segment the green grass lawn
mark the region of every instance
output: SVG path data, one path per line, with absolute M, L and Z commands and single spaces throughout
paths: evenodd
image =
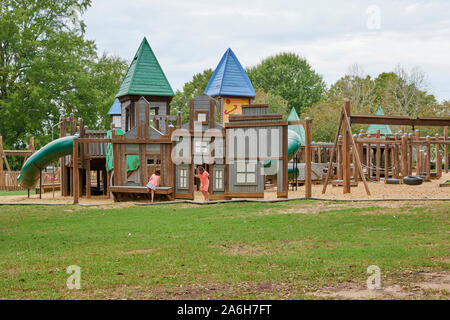
M 15 191 L 0 191 L 0 197 L 3 196 L 10 196 L 23 195 L 27 195 L 27 190 L 19 190 Z M 30 194 L 34 194 L 34 191 L 30 191 Z
M 429 270 L 448 272 L 450 213 L 449 202 L 432 202 L 420 205 L 412 203 L 397 208 L 383 207 L 377 203 L 360 209 L 352 203 L 340 204 L 310 201 L 297 201 L 270 204 L 258 203 L 234 203 L 206 206 L 182 205 L 85 208 L 77 206 L 52 207 L 38 206 L 0 206 L 0 298 L 37 298 L 54 299 L 77 298 L 289 298 L 313 298 L 311 292 L 342 283 L 365 283 L 367 266 L 377 265 L 381 268 L 383 281 L 403 282 L 414 271 Z M 69 264 L 81 266 L 81 290 L 68 290 L 66 286 L 66 268 Z M 447 292 L 443 292 L 444 297 L 449 297 Z

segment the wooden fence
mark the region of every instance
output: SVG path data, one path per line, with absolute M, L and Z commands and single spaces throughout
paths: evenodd
M 25 190 L 25 189 L 19 186 L 17 182 L 17 178 L 21 171 L 4 171 L 0 173 L 0 190 L 6 191 L 10 191 Z M 60 184 L 60 174 L 58 169 L 55 173 L 51 172 L 42 172 L 42 184 Z

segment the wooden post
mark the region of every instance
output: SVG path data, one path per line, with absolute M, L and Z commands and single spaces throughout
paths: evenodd
M 103 190 L 103 195 L 107 195 L 108 194 L 108 190 L 110 178 L 109 172 L 106 169 L 106 167 L 103 167 L 101 171 L 102 172 Z
M 73 203 L 78 205 L 79 201 L 79 178 L 78 157 L 78 139 L 74 139 L 73 142 L 73 151 L 72 155 L 73 163 L 73 180 L 72 184 L 73 194 Z
M 408 169 L 408 175 L 412 175 L 413 169 L 412 171 L 413 165 L 413 155 L 412 134 L 410 134 L 407 139 L 407 143 L 408 143 L 407 147 L 408 151 L 408 165 L 407 163 Z
M 338 175 L 339 175 L 340 169 L 340 156 L 339 147 L 338 149 L 339 143 L 340 135 L 339 135 L 342 125 L 344 115 L 342 111 L 341 113 L 338 128 L 336 132 L 333 149 L 331 151 L 330 160 L 326 177 L 324 183 L 322 191 L 322 195 L 323 194 L 327 191 L 326 190 L 331 173 L 332 169 L 332 162 L 334 157 L 334 153 L 337 152 L 338 171 Z
M 402 152 L 401 159 L 402 163 L 401 165 L 402 177 L 406 177 L 408 174 L 408 157 L 407 138 L 404 134 L 402 137 L 401 152 Z
M 448 147 L 448 143 L 444 144 L 444 167 L 445 173 L 448 173 L 449 171 L 449 160 Z M 446 142 L 449 138 L 448 131 L 448 126 L 447 126 L 445 127 L 444 128 L 444 139 Z
M 388 177 L 389 179 L 389 145 L 386 140 L 384 148 L 384 159 L 385 163 L 384 176 L 384 181 L 386 184 Z
M 379 181 L 380 181 L 380 175 L 381 157 L 381 147 L 380 143 L 377 143 L 376 146 L 376 180 Z M 380 130 L 377 130 L 376 134 L 377 138 L 378 141 L 380 137 Z
M 351 192 L 351 188 L 350 175 L 351 175 L 350 168 L 350 163 L 351 159 L 350 148 L 351 132 L 348 131 L 348 118 L 350 115 L 350 101 L 345 99 L 344 104 L 344 113 L 347 116 L 344 116 L 343 141 L 343 190 L 344 194 Z
M 64 156 L 60 158 L 60 186 L 61 196 L 66 196 L 68 195 L 67 188 L 67 179 L 68 179 L 67 175 L 66 164 L 66 160 L 65 156 Z M 62 117 L 60 119 L 60 137 L 64 137 L 66 134 L 66 119 Z
M 90 160 L 91 159 L 87 158 L 85 166 L 85 170 L 86 174 L 85 173 L 86 179 L 86 197 L 89 198 L 91 197 L 91 173 Z M 87 151 L 85 154 L 88 158 L 89 156 L 89 143 L 85 143 L 87 146 Z
M 391 167 L 391 173 L 393 178 L 398 178 L 397 173 L 396 153 L 397 151 L 396 144 L 395 144 L 391 147 L 390 151 L 390 155 L 391 161 L 390 159 Z
M 113 185 L 115 186 L 119 186 L 120 184 L 121 179 L 120 160 L 120 151 L 119 153 L 120 144 L 114 143 L 112 143 L 113 157 Z M 117 139 L 117 136 L 116 131 L 112 131 L 112 139 L 113 141 Z
M 356 158 L 355 156 L 356 163 L 355 163 L 359 170 L 362 180 L 364 184 L 365 190 L 367 195 L 370 195 L 370 193 L 366 179 L 363 173 L 363 171 L 360 159 L 358 153 L 356 153 Z M 351 126 L 348 120 L 350 117 L 348 112 L 347 114 L 347 110 L 344 107 L 344 117 L 346 121 L 347 127 L 348 132 L 351 132 Z M 352 138 L 351 140 L 353 149 L 355 150 L 357 149 L 355 141 Z
M 429 136 L 427 136 L 426 139 L 427 144 L 426 145 L 426 153 L 427 151 L 425 163 L 426 176 L 426 180 L 429 181 L 431 180 L 431 149 L 430 140 L 431 140 Z
M 421 144 L 416 144 L 416 175 L 419 176 L 421 175 L 420 168 L 421 170 L 421 146 L 419 145 Z M 419 130 L 415 130 L 415 141 L 418 143 L 420 139 Z
M 182 114 L 183 113 L 179 112 L 177 114 L 177 128 L 181 128 L 182 124 Z
M 76 123 L 73 115 L 72 114 L 69 118 L 70 126 L 70 135 L 74 135 L 76 132 Z
M 342 144 L 342 137 L 343 136 L 339 135 L 339 141 L 337 147 L 337 165 L 338 163 L 337 170 L 337 175 L 339 180 L 342 180 L 343 178 L 343 169 Z
M 305 154 L 306 152 L 305 159 L 305 197 L 309 199 L 312 195 L 312 191 L 311 170 L 311 119 L 306 117 L 305 122 Z
M 437 178 L 441 178 L 442 176 L 442 160 L 440 152 L 440 146 L 438 142 L 439 140 L 439 134 L 436 134 L 436 140 L 437 140 L 435 145 L 436 163 L 436 174 Z
M 3 139 L 1 135 L 0 137 L 0 187 L 6 186 L 5 185 L 5 180 L 3 170 Z
M 40 170 L 39 185 L 40 186 L 39 189 L 39 199 L 42 199 L 42 191 L 43 193 L 42 186 L 42 170 Z
M 371 150 L 370 143 L 368 144 L 366 144 L 366 173 L 369 178 L 371 178 L 371 172 L 372 174 L 371 165 Z
M 356 154 L 358 151 L 354 148 L 353 147 L 351 151 L 352 153 L 352 157 L 353 167 L 352 172 L 354 181 L 357 182 L 358 180 L 358 174 L 356 168 L 357 170 L 356 163 Z M 356 134 L 352 136 L 353 142 L 356 138 Z

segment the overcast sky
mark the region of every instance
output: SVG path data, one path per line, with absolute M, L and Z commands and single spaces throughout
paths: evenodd
M 207 68 L 215 68 L 226 49 L 231 47 L 244 67 L 253 66 L 266 57 L 284 51 L 294 52 L 305 58 L 329 85 L 333 83 L 346 73 L 350 65 L 357 63 L 363 67 L 366 73 L 375 76 L 384 71 L 392 71 L 399 62 L 407 69 L 418 66 L 427 74 L 428 88 L 439 100 L 450 100 L 450 0 L 411 1 L 319 0 L 312 1 L 294 0 L 287 1 L 263 0 L 221 0 L 93 0 L 92 6 L 84 16 L 87 27 L 87 37 L 96 41 L 99 51 L 120 56 L 128 61 L 132 59 L 143 37 L 146 36 L 174 90 L 179 89 L 196 74 Z

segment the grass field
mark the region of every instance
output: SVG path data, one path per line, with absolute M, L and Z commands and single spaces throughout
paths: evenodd
M 71 299 L 127 298 L 134 299 L 271 298 L 280 299 L 357 298 L 377 298 L 431 298 L 448 299 L 449 251 L 450 210 L 448 202 L 356 203 L 343 203 L 302 201 L 269 204 L 259 203 L 235 203 L 206 206 L 182 205 L 148 206 L 126 206 L 122 205 L 84 208 L 79 206 L 0 206 L 0 299 Z M 383 289 L 373 293 L 366 290 L 367 268 L 370 264 L 380 266 Z M 81 290 L 68 290 L 66 284 L 68 276 L 65 268 L 70 265 L 81 266 Z
M 27 190 L 19 190 L 15 191 L 0 191 L 0 197 L 3 196 L 8 196 L 23 195 L 27 195 Z M 34 191 L 30 191 L 31 194 L 35 194 L 35 192 Z

